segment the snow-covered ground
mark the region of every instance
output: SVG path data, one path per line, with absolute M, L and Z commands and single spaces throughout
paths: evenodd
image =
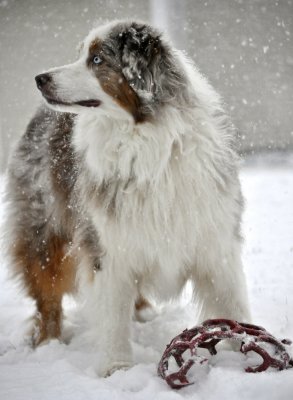
M 128 371 L 119 371 L 107 379 L 97 378 L 94 368 L 97 364 L 98 358 L 91 343 L 84 337 L 83 325 L 74 305 L 70 298 L 65 302 L 68 318 L 65 331 L 74 333 L 69 345 L 53 341 L 33 351 L 24 343 L 25 321 L 32 313 L 33 308 L 31 301 L 20 294 L 15 284 L 7 279 L 7 264 L 2 254 L 0 263 L 0 400 L 70 400 L 93 399 L 106 400 L 125 399 L 148 400 L 203 399 L 288 400 L 293 398 L 293 369 L 280 372 L 270 371 L 257 374 L 249 374 L 242 371 L 246 360 L 241 354 L 225 351 L 220 352 L 209 369 L 203 371 L 195 384 L 179 391 L 172 390 L 156 374 L 157 363 L 166 345 L 173 336 L 196 323 L 196 315 L 192 307 L 188 302 L 188 290 L 179 304 L 163 307 L 152 321 L 145 323 L 133 322 L 133 346 L 136 365 Z M 244 261 L 254 322 L 263 326 L 269 331 L 279 338 L 293 338 L 293 169 L 289 167 L 271 166 L 258 164 L 252 166 L 247 165 L 242 169 L 241 178 L 246 199 L 246 212 L 244 218 L 244 230 L 246 242 L 244 252 Z M 0 218 L 4 214 L 3 205 L 0 209 Z M 293 355 L 292 345 L 289 351 Z

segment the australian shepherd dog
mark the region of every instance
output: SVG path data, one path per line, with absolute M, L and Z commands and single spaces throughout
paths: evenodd
M 190 61 L 159 32 L 147 24 L 125 21 L 116 21 L 91 31 L 80 47 L 78 60 L 71 64 L 51 69 L 34 78 L 46 104 L 37 111 L 17 146 L 9 164 L 7 195 L 10 203 L 7 222 L 13 271 L 20 277 L 29 295 L 35 300 L 36 310 L 31 337 L 34 347 L 51 338 L 60 338 L 62 323 L 62 298 L 65 293 L 71 293 L 77 286 L 88 295 L 84 306 L 95 319 L 97 340 L 104 355 L 99 367 L 99 373 L 105 376 L 120 368 L 131 366 L 130 326 L 133 314 L 151 306 L 150 299 L 164 300 L 177 297 L 188 280 L 192 282 L 194 300 L 200 304 L 200 320 L 215 317 L 249 320 L 246 286 L 241 259 L 241 218 L 243 203 L 238 174 L 238 162 L 233 143 L 233 128 L 224 112 L 218 95 Z

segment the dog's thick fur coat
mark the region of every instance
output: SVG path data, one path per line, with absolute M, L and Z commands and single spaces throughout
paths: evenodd
M 241 262 L 241 236 L 240 227 L 243 204 L 238 176 L 238 160 L 233 148 L 233 129 L 221 106 L 220 99 L 204 78 L 181 52 L 175 50 L 156 30 L 145 24 L 126 22 L 115 22 L 92 31 L 83 43 L 78 60 L 72 64 L 50 70 L 36 78 L 38 87 L 49 105 L 39 110 L 22 137 L 10 162 L 7 196 L 10 203 L 8 221 L 10 248 L 15 272 L 20 275 L 30 296 L 36 300 L 37 309 L 32 340 L 36 345 L 51 337 L 59 337 L 61 330 L 61 302 L 63 294 L 73 290 L 77 282 L 88 294 L 86 309 L 95 316 L 97 336 L 105 357 L 100 367 L 101 374 L 106 375 L 116 369 L 131 365 L 130 324 L 135 302 L 138 308 L 148 306 L 147 298 L 168 299 L 177 297 L 188 279 L 194 284 L 194 297 L 201 305 L 200 319 L 222 317 L 248 321 L 249 317 L 245 280 Z

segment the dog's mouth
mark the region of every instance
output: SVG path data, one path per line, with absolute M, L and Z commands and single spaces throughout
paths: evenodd
M 54 105 L 63 105 L 67 106 L 78 105 L 86 107 L 96 107 L 100 106 L 101 102 L 100 100 L 91 99 L 87 100 L 82 100 L 75 102 L 65 102 L 58 99 L 43 95 L 43 96 L 49 104 Z
M 92 107 L 96 107 L 100 106 L 101 102 L 102 101 L 91 99 L 89 100 L 84 100 L 73 103 L 74 104 L 81 105 L 79 106 Z

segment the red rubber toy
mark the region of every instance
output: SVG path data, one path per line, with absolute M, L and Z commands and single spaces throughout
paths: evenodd
M 228 339 L 235 340 L 241 344 L 240 351 L 244 354 L 252 351 L 258 354 L 262 357 L 263 361 L 260 365 L 253 367 L 246 367 L 245 372 L 261 372 L 271 367 L 279 370 L 288 369 L 293 367 L 293 361 L 286 350 L 285 345 L 290 345 L 291 341 L 286 339 L 279 341 L 263 328 L 258 326 L 226 319 L 211 319 L 204 322 L 199 326 L 184 331 L 173 339 L 167 347 L 158 365 L 158 373 L 173 389 L 179 389 L 185 386 L 192 384 L 187 378 L 187 373 L 194 364 L 203 364 L 208 362 L 208 359 L 197 354 L 198 348 L 206 348 L 212 356 L 217 354 L 216 346 L 220 341 Z M 179 370 L 170 374 L 168 370 L 170 357 L 174 357 Z M 266 349 L 268 343 L 273 350 L 273 354 Z M 187 351 L 191 355 L 184 360 L 183 355 Z

